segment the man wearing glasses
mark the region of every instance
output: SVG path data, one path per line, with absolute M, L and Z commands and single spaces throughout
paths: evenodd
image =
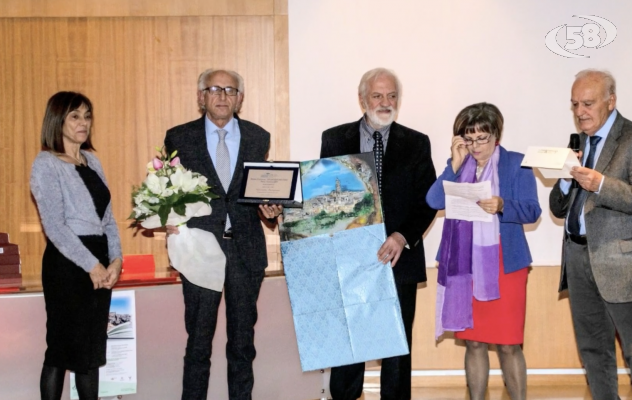
M 250 400 L 254 382 L 252 363 L 255 357 L 254 328 L 257 318 L 257 300 L 267 264 L 266 246 L 261 221 L 273 223 L 283 207 L 267 206 L 256 207 L 236 203 L 243 179 L 243 161 L 266 161 L 271 135 L 259 125 L 237 118 L 244 96 L 243 78 L 234 71 L 208 69 L 198 77 L 198 104 L 204 115 L 199 119 L 168 130 L 164 143 L 168 153 L 176 150 L 184 168 L 203 174 L 219 198 L 211 201 L 212 215 L 190 219 L 186 226 L 211 231 L 217 239 L 226 257 L 224 290 L 228 340 L 227 349 L 229 400 Z M 185 307 L 185 325 L 188 335 L 184 364 L 182 400 L 207 399 L 212 341 L 215 330 L 222 293 L 195 285 L 181 275 Z M 178 234 L 178 227 L 167 227 L 168 234 Z
M 383 68 L 377 68 L 363 74 L 358 91 L 359 101 L 365 113 L 360 120 L 329 129 L 322 134 L 321 158 L 374 151 L 376 171 L 382 203 L 387 239 L 378 251 L 377 258 L 385 264 L 390 262 L 393 269 L 409 350 L 412 344 L 412 329 L 416 303 L 417 283 L 426 281 L 425 260 L 422 236 L 434 218 L 436 211 L 430 208 L 425 200 L 426 194 L 437 178 L 431 156 L 430 142 L 427 136 L 394 122 L 400 103 L 401 84 L 393 72 Z M 381 378 L 381 399 L 406 400 L 411 399 L 411 355 L 382 359 Z M 362 391 L 365 363 L 331 368 L 330 391 L 334 400 L 354 400 L 362 396 Z

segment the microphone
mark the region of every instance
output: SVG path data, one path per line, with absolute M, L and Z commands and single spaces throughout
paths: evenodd
M 570 136 L 568 147 L 569 148 L 575 152 L 578 152 L 580 149 L 580 135 L 577 133 L 571 133 Z M 579 186 L 578 182 L 574 179 L 573 179 L 572 183 L 571 188 L 578 188 Z

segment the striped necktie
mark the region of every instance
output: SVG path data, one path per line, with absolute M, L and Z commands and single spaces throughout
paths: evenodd
M 580 217 L 583 211 L 584 204 L 589 192 L 585 190 L 581 186 L 577 189 L 577 193 L 569 211 L 567 223 L 568 232 L 573 235 L 580 236 Z M 597 145 L 602 138 L 598 136 L 592 136 L 589 138 L 590 142 L 590 148 L 588 156 L 584 165 L 585 167 L 593 169 L 594 165 L 594 161 Z
M 384 149 L 381 133 L 378 130 L 373 133 L 374 142 L 373 149 L 375 161 L 375 165 L 378 184 L 378 187 L 381 195 L 381 187 L 382 169 Z

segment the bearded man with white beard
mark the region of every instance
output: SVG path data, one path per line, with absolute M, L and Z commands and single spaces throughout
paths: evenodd
M 326 130 L 322 135 L 321 158 L 374 151 L 378 181 L 386 230 L 388 237 L 377 253 L 378 259 L 385 264 L 391 262 L 395 279 L 409 350 L 412 345 L 412 329 L 416 305 L 417 283 L 426 281 L 423 235 L 437 213 L 425 201 L 426 194 L 436 179 L 428 136 L 394 122 L 400 105 L 401 85 L 398 78 L 392 71 L 382 68 L 377 68 L 364 73 L 358 88 L 359 103 L 365 113 L 360 120 Z M 382 359 L 381 378 L 381 400 L 409 400 L 411 396 L 411 355 Z M 362 395 L 365 363 L 331 368 L 330 389 L 333 400 L 355 400 Z M 389 329 L 389 327 L 374 327 L 378 329 Z

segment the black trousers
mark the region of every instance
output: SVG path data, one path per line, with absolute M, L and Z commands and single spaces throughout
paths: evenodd
M 609 303 L 602 298 L 595 282 L 590 262 L 587 246 L 574 243 L 567 239 L 566 244 L 566 269 L 570 304 L 577 345 L 584 367 L 586 371 L 592 398 L 602 400 L 618 400 L 618 381 L 615 348 L 615 330 L 619 334 L 625 359 L 629 366 L 632 361 L 632 303 Z
M 382 359 L 380 380 L 381 388 L 381 400 L 411 400 L 411 353 L 407 355 Z M 330 385 L 330 390 L 333 400 L 355 400 L 361 397 L 364 377 L 365 363 L 358 363 L 345 366 L 331 368 Z M 417 284 L 396 284 L 409 350 L 412 350 L 412 330 L 416 306 Z
M 224 292 L 226 305 L 227 337 L 226 353 L 228 368 L 229 400 L 250 400 L 254 382 L 252 363 L 256 355 L 254 344 L 254 326 L 257 320 L 257 310 L 256 303 L 264 276 L 264 271 L 251 271 L 241 262 L 232 240 L 223 240 L 220 244 L 227 258 Z M 219 307 L 222 293 L 196 286 L 182 276 L 183 291 L 185 306 L 185 325 L 188 335 L 184 364 L 182 400 L 207 400 L 211 361 L 212 342 L 216 327 Z

